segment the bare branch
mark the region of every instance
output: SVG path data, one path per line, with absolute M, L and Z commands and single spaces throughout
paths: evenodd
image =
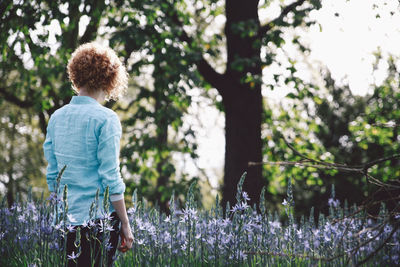
M 334 163 L 330 163 L 310 158 L 305 155 L 301 153 L 297 150 L 283 137 L 285 143 L 295 154 L 308 161 L 317 163 L 323 165 L 330 166 L 334 166 L 349 167 L 347 166 L 342 164 Z M 356 168 L 355 166 L 354 168 Z
M 368 173 L 368 169 L 383 162 L 395 159 L 400 158 L 400 154 L 396 154 L 386 157 L 374 160 L 365 164 L 356 166 L 350 166 L 342 164 L 325 162 L 308 157 L 297 150 L 284 138 L 283 138 L 287 146 L 297 155 L 304 159 L 303 161 L 289 161 L 271 162 L 267 161 L 263 162 L 248 162 L 248 166 L 267 165 L 295 166 L 299 166 L 310 167 L 320 169 L 335 169 L 339 171 L 346 172 L 350 172 L 357 173 L 365 175 L 367 181 L 370 181 L 376 185 L 386 188 L 400 188 L 400 186 L 385 183 L 380 181 L 372 176 Z
M 257 36 L 259 38 L 261 38 L 280 21 L 290 12 L 295 10 L 297 7 L 302 5 L 305 1 L 306 0 L 300 0 L 296 1 L 291 4 L 284 7 L 280 15 L 276 18 L 264 25 L 260 27 Z
M 395 123 L 395 122 L 394 123 L 393 121 L 384 123 L 378 122 L 371 125 L 373 126 L 387 128 L 395 128 L 400 126 L 400 124 Z
M 395 232 L 399 229 L 400 223 L 398 222 L 397 222 L 390 233 L 387 237 L 381 244 L 381 245 L 372 252 L 364 259 L 362 261 L 358 262 L 356 266 L 361 266 L 369 260 L 378 252 L 385 246 L 392 237 Z
M 330 165 L 322 164 L 312 164 L 304 162 L 281 161 L 275 162 L 265 161 L 263 162 L 250 162 L 249 161 L 248 166 L 266 165 L 270 165 L 291 166 L 299 166 L 310 167 L 320 169 L 335 169 L 346 172 L 351 172 L 362 173 L 363 169 L 361 168 L 345 167 L 341 166 L 337 166 L 331 163 L 328 164 Z
M 378 164 L 383 162 L 392 160 L 398 158 L 400 158 L 400 154 L 396 154 L 386 157 L 375 160 L 370 162 L 363 165 L 363 168 L 366 170 L 370 168 L 375 165 L 379 165 Z

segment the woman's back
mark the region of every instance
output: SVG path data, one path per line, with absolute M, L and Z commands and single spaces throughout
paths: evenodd
M 93 98 L 86 96 L 73 96 L 71 100 L 70 104 L 66 105 L 55 112 L 50 119 L 48 127 L 48 134 L 51 141 L 51 145 L 45 142 L 44 146 L 45 150 L 53 150 L 57 164 L 58 172 L 65 165 L 67 165 L 60 182 L 60 187 L 63 188 L 65 184 L 68 184 L 68 196 L 69 214 L 75 219 L 68 223 L 79 225 L 89 220 L 89 209 L 91 204 L 94 200 L 97 189 L 100 189 L 100 195 L 99 204 L 103 203 L 102 198 L 106 186 L 110 186 L 110 192 L 117 193 L 123 192 L 125 188 L 120 176 L 118 156 L 119 154 L 119 141 L 121 137 L 121 126 L 118 118 L 115 112 L 101 105 Z M 102 205 L 99 205 L 99 209 L 98 214 L 103 214 Z M 112 205 L 110 205 L 110 211 L 112 211 Z M 55 187 L 55 183 L 50 183 L 51 184 Z

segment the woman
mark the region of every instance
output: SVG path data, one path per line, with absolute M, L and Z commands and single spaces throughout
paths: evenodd
M 46 139 L 43 145 L 45 156 L 48 162 L 46 178 L 50 192 L 56 191 L 56 178 L 63 165 L 67 166 L 60 180 L 60 188 L 68 187 L 68 224 L 75 226 L 67 233 L 67 253 L 69 266 L 91 266 L 90 261 L 94 259 L 97 266 L 100 260 L 99 243 L 104 229 L 97 229 L 97 239 L 88 240 L 90 230 L 93 230 L 93 222 L 100 222 L 100 218 L 108 218 L 102 204 L 105 190 L 109 187 L 111 220 L 114 226 L 107 249 L 108 266 L 112 265 L 112 259 L 118 245 L 118 235 L 120 231 L 121 241 L 120 251 L 125 252 L 132 247 L 133 238 L 127 215 L 123 196 L 125 185 L 121 177 L 119 167 L 119 156 L 120 140 L 122 132 L 119 118 L 115 112 L 101 105 L 104 100 L 117 99 L 127 88 L 128 77 L 125 68 L 112 49 L 93 43 L 86 43 L 77 48 L 68 62 L 67 71 L 74 90 L 78 95 L 72 97 L 70 103 L 55 111 L 50 118 L 47 129 Z M 90 215 L 90 210 L 98 189 L 100 190 L 98 210 Z M 76 229 L 80 226 L 81 239 L 77 246 L 75 241 Z

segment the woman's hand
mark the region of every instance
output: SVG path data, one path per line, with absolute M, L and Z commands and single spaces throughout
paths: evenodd
M 118 248 L 118 250 L 124 253 L 130 249 L 132 248 L 133 238 L 133 237 L 129 223 L 129 222 L 127 223 L 123 223 L 121 226 L 120 237 L 121 235 L 121 244 Z
M 122 197 L 122 199 L 114 201 L 111 202 L 121 222 L 120 237 L 121 235 L 121 245 L 117 249 L 124 253 L 129 250 L 132 246 L 133 241 L 133 237 L 129 222 L 129 220 L 126 211 L 124 199 Z

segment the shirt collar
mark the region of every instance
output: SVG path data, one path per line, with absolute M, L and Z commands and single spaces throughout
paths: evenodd
M 72 104 L 100 104 L 94 98 L 87 96 L 72 96 L 72 98 L 70 102 Z

